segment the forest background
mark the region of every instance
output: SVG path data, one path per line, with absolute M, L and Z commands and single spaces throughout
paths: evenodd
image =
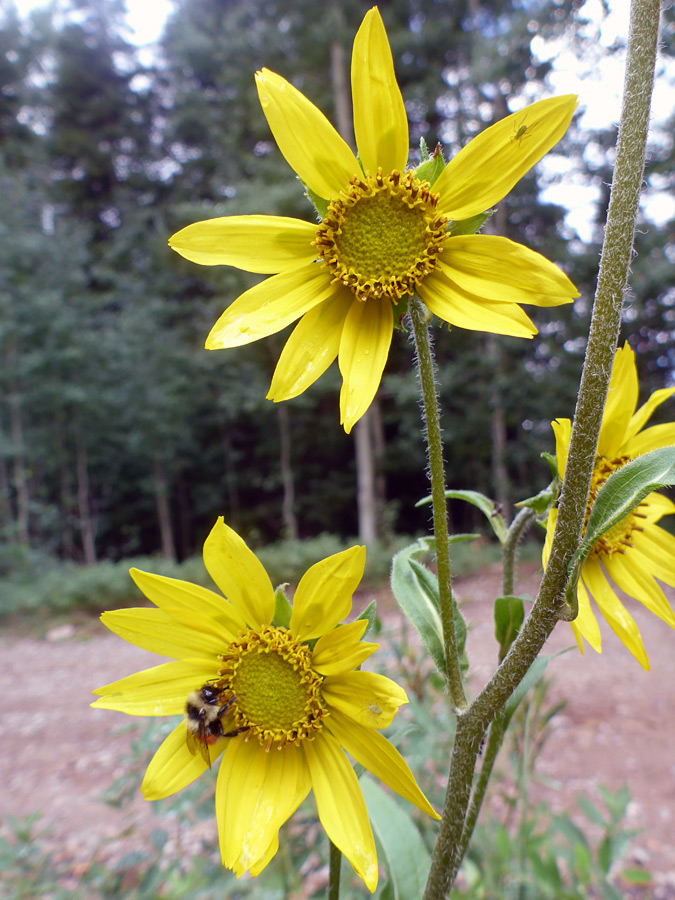
M 254 89 L 253 73 L 264 65 L 288 78 L 335 122 L 341 113 L 353 35 L 370 3 L 351 0 L 331 5 L 301 0 L 177 0 L 151 57 L 126 41 L 123 0 L 66 0 L 20 17 L 12 0 L 0 0 L 0 559 L 0 580 L 31 579 L 63 562 L 86 564 L 160 552 L 174 562 L 196 554 L 218 514 L 254 545 L 327 533 L 370 541 L 427 529 L 429 511 L 414 504 L 428 492 L 411 345 L 405 334 L 396 334 L 377 401 L 354 437 L 337 426 L 338 366 L 301 397 L 277 406 L 264 399 L 285 335 L 226 352 L 205 352 L 202 344 L 212 324 L 231 300 L 257 279 L 232 269 L 196 267 L 169 251 L 167 237 L 188 223 L 219 215 L 263 213 L 312 218 L 311 209 L 271 138 Z M 540 330 L 533 342 L 447 328 L 434 329 L 450 488 L 473 488 L 499 500 L 508 519 L 512 503 L 540 490 L 550 478 L 539 452 L 554 449 L 550 419 L 572 414 L 585 345 L 613 158 L 615 127 L 581 128 L 573 125 L 545 163 L 519 181 L 485 228 L 522 242 L 563 266 L 581 290 L 574 307 L 528 310 Z M 421 137 L 450 157 L 476 133 L 534 99 L 551 95 L 552 46 L 589 68 L 604 54 L 623 56 L 622 40 L 602 49 L 598 36 L 607 6 L 564 0 L 384 0 L 380 3 L 416 147 Z M 632 342 L 644 395 L 673 382 L 675 363 L 675 219 L 650 219 L 653 197 L 673 192 L 675 113 L 654 121 L 623 338 Z M 456 532 L 482 528 L 478 512 L 461 503 L 450 507 Z M 675 12 L 664 11 L 662 68 L 671 73 Z M 564 186 L 577 213 L 550 202 L 551 186 Z M 577 198 L 591 195 L 582 229 Z

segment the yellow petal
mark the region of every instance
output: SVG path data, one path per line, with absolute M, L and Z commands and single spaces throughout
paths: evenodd
M 392 55 L 384 25 L 377 7 L 373 7 L 366 14 L 355 38 L 352 57 L 351 73 L 355 136 L 361 163 L 365 171 L 374 175 L 380 166 L 385 174 L 395 170 L 403 172 L 408 159 L 409 146 L 408 127 L 405 107 L 395 76 Z
M 320 820 L 329 838 L 348 860 L 371 892 L 376 889 L 378 877 L 376 851 L 365 802 L 356 776 L 343 751 L 334 737 L 325 729 L 312 741 L 305 741 L 302 746 L 306 756 Z
M 347 191 L 351 177 L 361 174 L 361 169 L 352 151 L 322 113 L 299 91 L 283 78 L 266 68 L 256 74 L 256 83 L 262 108 L 279 149 L 289 164 L 305 184 L 320 197 L 329 200 L 335 199 L 342 190 Z
M 312 640 L 331 631 L 351 612 L 352 596 L 362 577 L 365 564 L 366 551 L 364 546 L 356 546 L 335 554 L 311 566 L 300 580 L 293 601 L 293 609 L 288 629 L 300 641 Z
M 353 302 L 346 317 L 341 339 L 338 359 L 343 381 L 340 397 L 340 420 L 347 434 L 368 409 L 377 391 L 387 359 L 393 331 L 393 317 L 391 301 L 387 298 Z
M 635 457 L 659 448 L 671 446 L 675 445 L 675 423 L 664 423 L 666 424 L 652 426 L 643 430 L 628 441 L 625 446 L 626 452 Z
M 309 792 L 311 785 L 308 767 L 302 749 L 287 744 L 281 751 L 266 751 L 257 740 L 232 739 L 227 746 L 218 775 L 215 799 L 220 848 L 223 865 L 234 870 L 238 877 L 248 870 L 255 870 L 256 875 L 269 860 L 280 827 L 293 813 Z
M 626 430 L 625 439 L 626 452 L 632 455 L 629 449 L 630 445 L 630 439 L 636 435 L 648 420 L 656 408 L 675 393 L 675 388 L 665 388 L 654 391 L 647 401 L 633 415 Z
M 272 379 L 268 397 L 276 402 L 289 399 L 300 394 L 319 378 L 337 356 L 345 318 L 355 298 L 350 292 L 336 285 L 336 294 L 304 314 L 290 336 L 281 354 Z
M 449 324 L 468 329 L 525 338 L 530 338 L 537 333 L 537 329 L 529 318 L 517 304 L 491 301 L 469 294 L 449 279 L 439 270 L 435 270 L 418 287 L 417 292 L 430 311 Z
M 441 194 L 438 209 L 439 214 L 448 216 L 455 220 L 465 219 L 486 210 L 506 195 L 521 177 L 549 150 L 558 142 L 569 126 L 577 101 L 575 94 L 541 100 L 507 117 L 479 134 L 450 161 L 434 184 L 434 191 Z
M 638 509 L 639 513 L 645 517 L 646 522 L 652 524 L 660 520 L 661 516 L 675 514 L 675 503 L 664 495 L 657 492 L 652 492 L 643 500 Z
M 569 448 L 572 427 L 571 420 L 566 418 L 560 418 L 555 420 L 551 423 L 554 432 L 556 444 L 556 453 L 558 472 L 561 479 L 564 475 Z
M 329 708 L 335 708 L 360 724 L 380 729 L 388 727 L 391 723 L 399 706 L 408 702 L 405 692 L 400 686 L 385 676 L 376 673 L 357 671 L 326 677 L 322 686 L 322 695 Z
M 136 584 L 146 597 L 158 607 L 168 613 L 175 619 L 188 625 L 193 625 L 195 614 L 212 619 L 219 626 L 218 633 L 228 636 L 233 641 L 246 626 L 245 621 L 239 612 L 226 600 L 214 592 L 195 584 L 180 580 L 145 572 L 132 567 L 130 574 Z
M 179 622 L 169 614 L 159 609 L 133 608 L 104 612 L 100 618 L 104 625 L 123 639 L 151 652 L 177 659 L 194 658 L 216 658 L 227 646 L 231 639 L 224 630 L 219 634 L 217 628 L 211 620 L 195 616 L 192 626 Z
M 618 349 L 614 361 L 598 442 L 598 455 L 610 458 L 617 456 L 625 441 L 625 433 L 638 401 L 638 378 L 632 349 L 627 345 Z
M 649 571 L 668 585 L 675 586 L 675 537 L 660 527 L 652 525 L 642 533 L 634 532 L 631 537 L 635 549 L 640 552 L 642 556 L 647 558 Z
M 319 264 L 306 266 L 273 276 L 246 291 L 235 300 L 216 322 L 206 340 L 206 349 L 214 350 L 241 346 L 268 336 L 281 330 L 312 308 L 336 292 L 330 281 L 330 275 L 325 267 Z
M 186 725 L 184 719 L 160 745 L 149 765 L 141 786 L 141 791 L 145 799 L 150 801 L 165 798 L 187 786 L 207 769 L 207 764 L 199 753 L 193 755 L 188 748 L 186 740 Z M 222 740 L 208 747 L 212 764 L 224 749 L 226 741 Z
M 255 628 L 271 622 L 275 610 L 274 590 L 265 569 L 240 536 L 224 523 L 223 517 L 219 517 L 204 544 L 204 563 L 211 577 L 239 613 L 249 625 Z
M 326 726 L 350 756 L 358 763 L 368 770 L 390 788 L 422 811 L 436 819 L 440 818 L 418 786 L 412 773 L 402 756 L 386 738 L 373 728 L 360 725 L 335 710 L 325 720 Z
M 575 286 L 562 271 L 542 255 L 504 237 L 476 234 L 450 237 L 439 259 L 440 269 L 456 284 L 470 294 L 489 300 L 533 304 L 539 306 L 554 306 L 569 302 L 580 294 Z
M 580 649 L 583 653 L 583 648 L 580 639 L 580 635 L 584 637 L 596 652 L 601 653 L 601 635 L 596 617 L 592 611 L 588 594 L 581 579 L 577 586 L 578 610 L 579 610 L 577 618 L 571 623 L 579 644 Z
M 314 648 L 312 656 L 312 668 L 322 675 L 336 675 L 348 672 L 357 668 L 379 648 L 378 644 L 360 641 L 368 624 L 366 620 L 357 620 L 333 630 L 319 638 Z
M 185 713 L 186 699 L 189 693 L 200 688 L 209 680 L 218 676 L 218 661 L 215 657 L 211 659 L 175 661 L 144 670 L 95 690 L 95 694 L 102 695 L 90 706 L 115 710 L 131 715 L 146 716 L 176 715 Z
M 169 246 L 186 259 L 202 265 L 230 265 L 249 272 L 264 274 L 273 274 L 294 269 L 311 262 L 317 257 L 316 248 L 311 245 L 316 235 L 316 226 L 298 219 L 284 217 L 260 215 L 248 215 L 213 218 L 189 225 L 179 231 L 169 239 Z
M 589 559 L 583 566 L 583 579 L 602 615 L 617 636 L 645 670 L 649 670 L 649 663 L 637 625 L 610 586 L 597 559 Z
M 616 585 L 622 590 L 639 601 L 648 609 L 672 627 L 675 627 L 675 615 L 661 589 L 647 570 L 648 566 L 639 552 L 629 551 L 623 554 L 616 553 L 609 557 L 602 558 L 605 568 Z

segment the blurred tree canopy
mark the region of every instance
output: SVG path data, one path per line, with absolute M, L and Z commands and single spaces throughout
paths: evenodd
M 307 0 L 178 0 L 153 57 L 126 42 L 123 0 L 70 0 L 20 18 L 11 0 L 0 2 L 0 243 L 0 526 L 5 543 L 84 562 L 160 551 L 172 559 L 197 552 L 206 531 L 219 514 L 253 540 L 273 540 L 289 529 L 289 509 L 301 537 L 326 531 L 356 533 L 354 447 L 338 425 L 339 376 L 335 365 L 305 394 L 280 408 L 264 399 L 284 335 L 231 351 L 205 352 L 202 341 L 219 314 L 254 278 L 232 269 L 197 267 L 171 253 L 165 240 L 179 227 L 210 216 L 251 213 L 313 217 L 301 187 L 274 144 L 258 102 L 252 74 L 264 66 L 284 74 L 335 122 L 335 66 L 349 66 L 351 42 L 369 3 L 350 1 L 328 6 Z M 524 177 L 488 222 L 487 229 L 519 240 L 563 266 L 582 291 L 574 307 L 529 310 L 541 332 L 533 342 L 435 328 L 450 486 L 479 489 L 507 505 L 544 487 L 548 473 L 539 451 L 552 448 L 550 418 L 572 414 L 593 293 L 614 141 L 612 130 L 580 133 L 573 126 L 541 170 Z M 546 82 L 552 63 L 536 56 L 532 41 L 562 41 L 581 58 L 595 38 L 577 0 L 384 0 L 380 3 L 411 125 L 412 161 L 421 137 L 450 157 L 474 135 L 523 103 L 551 93 Z M 413 506 L 427 492 L 412 347 L 404 334 L 396 334 L 380 393 L 379 485 L 386 502 L 382 517 L 389 531 L 412 532 L 425 526 L 428 513 Z M 675 361 L 675 294 L 667 279 L 675 258 L 674 221 L 657 226 L 644 207 L 624 332 L 637 350 L 644 392 L 670 382 Z M 600 186 L 589 239 L 578 235 L 566 219 L 566 210 L 544 198 L 546 183 L 564 180 L 571 164 L 583 184 Z M 658 132 L 646 176 L 650 189 L 663 193 L 673 189 L 673 118 Z M 471 509 L 458 504 L 451 510 L 457 528 L 468 531 L 475 523 Z M 673 33 L 672 9 L 665 30 Z

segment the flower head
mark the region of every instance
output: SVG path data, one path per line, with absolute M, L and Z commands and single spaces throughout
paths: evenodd
M 317 380 L 337 356 L 343 382 L 340 398 L 341 421 L 347 433 L 368 408 L 378 388 L 390 346 L 394 324 L 406 309 L 399 302 L 416 292 L 431 312 L 452 326 L 529 338 L 537 331 L 518 303 L 550 306 L 568 302 L 579 294 L 566 276 L 541 255 L 507 239 L 495 236 L 453 233 L 455 223 L 479 215 L 499 200 L 566 132 L 577 102 L 573 95 L 543 100 L 499 121 L 472 140 L 439 173 L 427 164 L 406 172 L 409 149 L 408 123 L 384 26 L 376 7 L 367 12 L 354 41 L 351 75 L 357 157 L 320 111 L 283 77 L 265 69 L 255 75 L 262 108 L 280 150 L 324 215 L 319 225 L 289 218 L 266 216 L 231 216 L 189 225 L 170 238 L 170 246 L 189 260 L 206 265 L 229 264 L 254 273 L 274 275 L 237 298 L 215 324 L 205 343 L 208 349 L 231 348 L 263 338 L 300 319 L 281 353 L 268 396 L 276 402 L 295 397 Z
M 256 876 L 277 852 L 279 829 L 313 789 L 320 820 L 333 843 L 341 850 L 372 892 L 377 884 L 377 858 L 362 791 L 345 751 L 395 791 L 431 816 L 438 817 L 420 790 L 403 758 L 378 730 L 389 726 L 399 706 L 408 701 L 404 691 L 387 677 L 358 669 L 379 645 L 362 641 L 367 621 L 338 625 L 351 609 L 352 595 L 364 571 L 365 547 L 355 547 L 327 558 L 308 569 L 297 587 L 290 617 L 282 625 L 275 616 L 275 592 L 265 570 L 246 543 L 220 518 L 205 542 L 204 559 L 207 570 L 227 599 L 201 586 L 131 569 L 133 580 L 157 609 L 139 608 L 103 613 L 103 624 L 129 642 L 175 660 L 140 672 L 97 690 L 99 699 L 92 705 L 136 715 L 181 715 L 185 716 L 159 748 L 146 771 L 141 790 L 149 801 L 169 796 L 189 784 L 221 755 L 215 802 L 222 862 L 239 876 L 248 870 Z
M 665 496 L 652 491 L 638 507 L 596 542 L 583 566 L 578 586 L 579 614 L 571 626 L 583 653 L 582 637 L 586 639 L 594 650 L 601 653 L 601 634 L 589 601 L 591 596 L 610 627 L 645 669 L 650 667 L 637 625 L 613 589 L 611 582 L 628 595 L 640 601 L 649 610 L 675 628 L 675 615 L 655 578 L 675 587 L 675 538 L 656 524 L 662 516 L 675 513 L 675 504 Z M 598 491 L 612 473 L 633 459 L 658 448 L 675 444 L 675 422 L 643 428 L 656 407 L 675 392 L 675 388 L 656 390 L 637 411 L 638 383 L 634 354 L 627 343 L 615 356 L 607 401 L 602 421 L 586 516 L 587 521 Z M 558 419 L 551 423 L 555 434 L 558 469 L 561 477 L 565 470 L 571 433 L 570 419 Z M 556 517 L 555 508 L 548 518 L 544 563 L 548 558 Z

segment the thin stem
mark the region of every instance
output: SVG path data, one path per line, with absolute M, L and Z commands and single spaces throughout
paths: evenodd
M 503 584 L 502 589 L 504 596 L 513 595 L 514 587 L 515 558 L 517 546 L 522 536 L 534 519 L 534 512 L 528 507 L 524 507 L 518 513 L 509 527 L 502 549 L 503 559 Z
M 342 854 L 340 850 L 330 840 L 329 862 L 328 900 L 339 900 L 340 884 L 340 877 Z
M 411 298 L 409 305 L 409 313 L 412 323 L 417 355 L 418 371 L 424 407 L 432 500 L 441 621 L 443 630 L 447 682 L 452 703 L 457 711 L 467 707 L 459 663 L 453 611 L 455 603 L 451 583 L 443 450 L 434 366 L 429 331 L 421 302 L 416 298 Z
M 639 192 L 643 174 L 645 149 L 656 54 L 659 14 L 659 0 L 632 0 L 623 101 L 613 181 L 590 332 L 549 560 L 533 609 L 503 662 L 469 708 L 458 717 L 451 769 L 443 816 L 423 900 L 443 900 L 454 880 L 462 860 L 461 843 L 471 783 L 483 733 L 526 674 L 564 611 L 569 562 L 579 544 L 605 399 L 615 351 L 630 260 Z

